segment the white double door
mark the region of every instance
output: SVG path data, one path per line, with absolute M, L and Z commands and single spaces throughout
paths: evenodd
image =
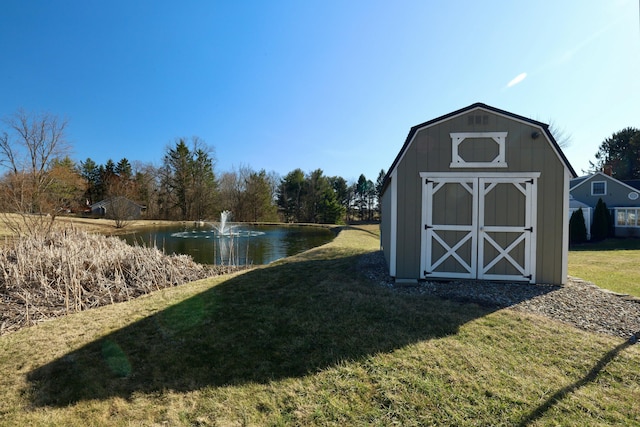
M 535 241 L 536 237 L 534 204 L 538 174 L 455 174 L 443 173 L 439 174 L 422 174 L 423 190 L 421 253 L 421 270 L 423 278 L 465 278 L 472 279 L 522 281 L 535 283 Z

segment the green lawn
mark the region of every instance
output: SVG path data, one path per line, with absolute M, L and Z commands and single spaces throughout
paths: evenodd
M 0 337 L 0 425 L 92 426 L 165 425 L 273 425 L 362 425 L 561 426 L 640 425 L 640 347 L 617 338 L 587 333 L 543 317 L 420 296 L 402 295 L 368 282 L 356 269 L 359 255 L 378 249 L 379 241 L 375 227 L 344 229 L 332 243 L 262 268 L 167 289 L 129 302 L 83 312 Z
M 594 244 L 585 244 L 571 249 L 569 256 L 568 274 L 572 275 L 594 283 L 600 287 L 621 293 L 628 294 L 640 297 L 640 239 L 610 239 Z

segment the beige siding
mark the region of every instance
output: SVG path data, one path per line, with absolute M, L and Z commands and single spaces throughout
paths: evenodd
M 397 260 L 397 272 L 396 277 L 401 278 L 417 278 L 419 274 L 420 256 L 420 238 L 421 206 L 420 208 L 421 193 L 420 178 L 416 175 L 408 176 L 409 169 L 405 169 L 404 172 L 398 169 L 398 233 Z M 411 165 L 415 168 L 415 164 Z

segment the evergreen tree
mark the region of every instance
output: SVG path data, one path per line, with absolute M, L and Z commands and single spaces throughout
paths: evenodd
M 384 179 L 386 175 L 386 172 L 382 169 L 381 169 L 378 175 L 375 186 L 376 194 L 378 198 L 379 199 L 382 194 L 382 191 L 384 183 Z
M 296 169 L 288 174 L 282 179 L 278 192 L 278 206 L 283 215 L 285 222 L 301 222 L 303 218 L 303 208 L 302 203 L 306 193 L 305 178 L 304 174 L 301 169 Z
M 132 177 L 132 167 L 130 163 L 127 158 L 122 158 L 115 166 L 114 171 L 120 178 L 125 179 L 131 179 Z
M 214 160 L 211 154 L 213 150 L 205 145 L 198 137 L 192 137 L 192 150 L 188 147 L 185 139 L 177 139 L 175 147 L 169 148 L 164 158 L 164 164 L 162 170 L 162 201 L 166 203 L 165 212 L 170 213 L 172 209 L 177 209 L 179 219 L 203 219 L 213 214 L 213 209 L 215 202 L 217 186 L 213 166 Z
M 217 184 L 213 167 L 213 160 L 207 151 L 201 148 L 198 148 L 190 162 L 191 176 L 191 187 L 188 192 L 191 208 L 190 217 L 198 220 L 206 218 L 213 214 L 213 209 L 216 203 L 217 193 Z
M 275 204 L 271 185 L 265 169 L 258 172 L 251 171 L 245 181 L 245 190 L 243 195 L 245 210 L 246 221 L 273 221 L 277 219 L 277 210 Z
M 180 213 L 180 219 L 187 219 L 190 206 L 187 195 L 190 184 L 190 165 L 191 153 L 184 140 L 180 139 L 176 144 L 175 148 L 171 148 L 165 156 L 164 161 L 167 168 L 168 175 L 166 178 L 166 184 L 172 197 L 171 201 L 174 207 L 179 209 Z
M 320 223 L 331 224 L 336 224 L 342 221 L 343 216 L 344 218 L 345 209 L 337 198 L 336 193 L 329 185 L 325 186 L 320 198 L 318 210 L 319 214 L 318 218 Z
M 349 209 L 350 198 L 349 193 L 349 187 L 346 180 L 344 178 L 337 176 L 327 178 L 331 187 L 335 195 L 336 200 L 339 204 L 341 206 L 342 216 L 345 216 Z
M 597 171 L 603 170 L 606 165 L 612 167 L 612 176 L 620 180 L 640 179 L 640 129 L 629 127 L 613 134 L 602 142 L 597 153 L 595 155 L 596 163 L 590 162 L 592 168 Z
M 305 181 L 306 192 L 303 204 L 304 208 L 304 222 L 316 223 L 320 222 L 320 206 L 323 195 L 325 191 L 329 186 L 329 184 L 321 169 L 317 169 L 309 174 L 306 178 Z
M 577 209 L 579 210 L 574 211 L 570 218 L 569 226 L 570 236 L 570 243 L 573 244 L 584 243 L 587 239 L 586 225 L 582 208 Z
M 112 159 L 108 159 L 104 166 L 105 174 L 106 177 L 109 178 L 116 174 L 116 166 Z
M 99 193 L 100 181 L 100 168 L 91 158 L 87 158 L 84 162 L 80 161 L 80 174 L 84 179 L 86 183 L 85 199 L 88 205 L 98 202 L 103 199 Z
M 610 230 L 609 231 L 611 217 L 608 209 L 606 205 L 600 197 L 595 208 L 594 213 L 593 224 L 591 230 L 591 236 L 592 240 L 597 241 L 603 240 L 609 236 Z
M 382 204 L 381 203 L 382 191 L 384 183 L 384 180 L 386 176 L 386 172 L 382 169 L 381 169 L 377 178 L 375 186 L 376 201 L 377 205 L 377 211 L 380 218 L 381 214 L 381 208 Z
M 317 169 L 308 175 L 306 179 L 308 189 L 305 203 L 307 215 L 306 221 L 316 223 L 329 223 L 334 224 L 341 221 L 345 210 L 338 198 L 338 194 L 335 190 L 333 184 L 339 183 L 339 180 L 333 180 L 323 175 L 322 169 Z M 338 187 L 340 190 L 340 183 Z M 346 182 L 344 184 L 346 188 Z
M 367 218 L 367 199 L 369 191 L 368 181 L 363 173 L 361 174 L 358 179 L 355 190 L 356 190 L 356 203 L 360 216 L 360 220 L 363 220 Z

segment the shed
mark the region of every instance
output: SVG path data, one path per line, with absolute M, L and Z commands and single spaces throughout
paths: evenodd
M 390 274 L 398 282 L 438 279 L 463 279 L 496 280 L 557 284 L 565 283 L 567 275 L 569 202 L 569 182 L 576 174 L 551 134 L 546 124 L 480 103 L 476 103 L 411 128 L 403 146 L 385 176 L 381 197 L 381 243 Z

